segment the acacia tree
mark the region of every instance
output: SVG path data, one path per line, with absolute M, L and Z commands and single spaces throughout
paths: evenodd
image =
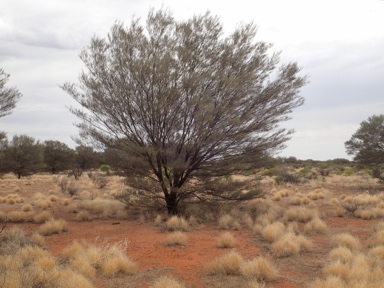
M 357 130 L 348 141 L 345 142 L 346 151 L 349 155 L 353 155 L 356 162 L 363 164 L 384 164 L 384 115 L 373 115 L 366 120 L 360 123 L 360 126 Z
M 59 141 L 49 140 L 44 142 L 44 163 L 49 171 L 53 174 L 57 172 L 69 169 L 73 167 L 75 154 L 73 150 L 69 148 L 66 144 Z
M 9 74 L 5 73 L 3 69 L 0 68 L 0 117 L 3 117 L 10 114 L 12 109 L 15 108 L 16 104 L 22 95 L 15 87 L 5 87 L 5 86 L 9 79 Z
M 2 151 L 1 168 L 2 172 L 11 172 L 17 175 L 18 179 L 19 179 L 23 176 L 38 172 L 42 168 L 43 160 L 43 146 L 37 141 L 32 137 L 25 135 L 15 135 L 10 142 L 7 140 L 3 140 L 1 147 Z
M 151 10 L 144 26 L 135 18 L 127 28 L 121 23 L 114 24 L 107 38 L 94 37 L 89 46 L 79 54 L 86 67 L 79 77 L 80 86 L 68 82 L 61 87 L 83 107 L 70 110 L 83 121 L 77 125 L 80 129 L 80 139 L 86 139 L 107 148 L 115 149 L 117 157 L 125 163 L 124 168 L 130 176 L 130 185 L 140 188 L 134 197 L 143 196 L 149 204 L 149 198 L 164 201 L 169 213 L 176 214 L 179 203 L 192 198 L 206 201 L 216 199 L 243 199 L 250 196 L 239 192 L 232 186 L 218 188 L 217 182 L 204 180 L 236 170 L 244 163 L 254 164 L 260 155 L 266 156 L 281 149 L 292 132 L 278 127 L 279 122 L 288 120 L 292 109 L 303 104 L 304 100 L 299 95 L 299 89 L 306 83 L 306 77 L 298 77 L 299 69 L 296 63 L 280 64 L 279 53 L 270 53 L 271 44 L 255 41 L 256 27 L 252 23 L 239 27 L 230 35 L 224 36 L 223 27 L 218 18 L 207 13 L 184 21 L 176 21 L 170 12 Z

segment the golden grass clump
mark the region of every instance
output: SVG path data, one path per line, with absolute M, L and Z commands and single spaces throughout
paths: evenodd
M 45 245 L 45 238 L 41 235 L 38 233 L 33 233 L 30 238 L 31 240 L 32 241 L 37 245 L 41 247 L 44 247 Z
M 336 198 L 331 198 L 333 199 L 330 199 L 329 203 L 333 205 L 340 205 L 340 201 Z
M 316 217 L 304 225 L 304 231 L 309 234 L 323 234 L 327 233 L 328 229 L 328 227 L 326 223 L 319 218 L 317 217 Z
M 338 277 L 343 280 L 347 280 L 348 278 L 350 268 L 349 265 L 346 264 L 339 261 L 334 261 L 336 262 L 332 262 L 325 266 L 323 270 L 323 274 L 327 277 L 331 276 Z
M 162 224 L 163 219 L 162 215 L 158 214 L 154 220 L 154 225 L 158 227 L 159 226 Z
M 70 204 L 71 203 L 70 199 L 64 199 L 62 203 L 62 204 L 66 206 Z
M 263 282 L 252 281 L 250 282 L 249 282 L 247 287 L 250 288 L 265 288 L 265 283 Z
M 287 257 L 298 254 L 302 251 L 307 251 L 311 250 L 313 245 L 312 242 L 303 236 L 298 236 L 291 232 L 287 232 L 289 233 L 284 234 L 281 238 L 274 242 L 271 247 L 272 254 L 276 257 L 281 258 Z
M 312 209 L 304 207 L 290 207 L 284 214 L 284 218 L 288 221 L 308 222 L 316 217 L 318 217 L 317 215 L 317 211 L 314 209 Z
M 218 258 L 214 259 L 214 260 L 206 265 L 205 269 L 208 275 L 240 275 L 240 269 L 244 261 L 241 255 L 235 251 L 234 250 L 232 251 L 227 253 Z
M 96 276 L 96 271 L 95 267 L 93 267 L 89 260 L 85 257 L 74 257 L 70 262 L 70 266 L 73 270 L 78 272 L 89 279 L 94 279 Z
M 149 287 L 151 288 L 182 288 L 186 287 L 175 280 L 175 279 L 167 277 L 161 277 L 160 279 L 156 280 L 156 282 L 154 284 Z
M 89 221 L 91 220 L 91 216 L 89 212 L 87 211 L 83 211 L 79 212 L 76 216 L 76 220 L 81 221 Z
M 187 231 L 189 227 L 188 223 L 184 218 L 176 216 L 172 216 L 172 217 L 168 219 L 165 225 L 167 230 L 170 231 L 180 230 L 183 231 Z
M 315 200 L 315 201 L 320 199 L 324 199 L 325 198 L 325 194 L 321 192 L 314 192 L 317 191 L 316 189 L 315 191 L 308 194 L 307 197 L 311 200 Z
M 278 275 L 277 269 L 275 267 L 269 260 L 265 258 L 260 256 L 253 259 L 254 260 L 247 261 L 242 264 L 240 268 L 240 272 L 242 276 L 253 278 L 264 281 L 271 281 L 276 279 Z
M 43 211 L 38 214 L 37 214 L 33 217 L 33 221 L 36 223 L 40 224 L 45 222 L 51 218 L 53 217 L 51 213 L 52 212 L 47 211 Z
M 285 226 L 283 223 L 279 222 L 274 222 L 271 224 L 269 224 L 264 227 L 261 232 L 262 237 L 267 240 L 267 241 L 272 242 L 276 241 L 280 236 L 284 234 L 285 230 Z
M 46 210 L 51 207 L 52 203 L 49 199 L 44 198 L 40 198 L 38 199 L 34 202 L 34 206 L 35 206 L 40 209 L 45 210 Z
M 351 235 L 347 233 L 341 233 L 333 236 L 333 240 L 336 245 L 345 247 L 351 250 L 352 251 L 356 251 L 360 249 L 361 245 L 359 240 Z
M 179 231 L 174 231 L 169 234 L 168 237 L 166 244 L 168 246 L 185 246 L 187 242 L 187 237 L 186 233 Z
M 22 206 L 21 209 L 22 211 L 27 212 L 34 210 L 33 209 L 31 205 L 30 204 L 26 204 Z
M 331 250 L 329 254 L 330 259 L 335 262 L 338 261 L 344 264 L 352 263 L 352 261 L 354 257 L 354 255 L 351 250 L 345 247 L 341 246 L 340 246 Z
M 131 275 L 135 274 L 138 270 L 137 264 L 129 259 L 122 251 L 116 251 L 109 257 L 104 261 L 101 267 L 102 271 L 102 274 L 107 277 L 112 277 L 116 275 L 118 273 L 122 273 L 126 274 Z
M 218 238 L 217 241 L 217 247 L 222 248 L 233 248 L 236 241 L 234 237 L 231 233 L 227 231 L 228 232 L 221 233 Z
M 309 199 L 307 197 L 303 197 L 295 196 L 291 198 L 290 197 L 289 204 L 292 205 L 296 205 L 298 206 L 304 204 L 308 204 L 308 203 Z M 306 201 L 307 199 L 308 201 Z
M 226 230 L 230 229 L 234 220 L 233 219 L 231 215 L 227 214 L 223 215 L 219 218 L 218 223 L 219 229 L 223 229 Z
M 73 244 L 65 248 L 62 253 L 63 259 L 71 264 L 71 267 L 78 270 L 82 274 L 88 277 L 94 277 L 96 270 L 100 270 L 103 276 L 112 277 L 119 273 L 123 273 L 131 275 L 136 273 L 138 269 L 137 264 L 130 260 L 124 253 L 126 243 L 116 243 L 112 244 L 106 243 L 102 243 L 100 247 L 84 242 L 83 243 L 75 242 Z
M 52 202 L 57 202 L 59 198 L 55 195 L 51 195 L 48 199 Z
M 63 219 L 60 219 L 56 220 L 52 218 L 51 218 L 39 227 L 38 231 L 40 234 L 45 236 L 50 235 L 63 233 L 68 231 L 68 226 L 67 222 Z
M 373 207 L 369 209 L 359 209 L 354 212 L 354 215 L 359 218 L 366 220 L 369 220 L 379 218 L 383 218 L 384 216 L 384 210 L 376 207 Z
M 325 279 L 317 279 L 309 285 L 309 288 L 347 288 L 344 281 L 339 277 L 335 276 L 329 276 Z
M 249 214 L 245 214 L 242 218 L 242 222 L 244 226 L 245 227 L 249 229 L 253 229 L 252 228 L 254 224 L 254 222 L 252 218 Z
M 67 269 L 60 270 L 59 273 L 57 284 L 58 288 L 71 288 L 75 287 L 88 288 L 94 288 L 93 284 L 90 282 L 91 281 L 79 273 L 69 268 L 65 268 Z
M 8 219 L 10 222 L 17 223 L 21 223 L 26 222 L 33 221 L 34 214 L 33 212 L 15 211 L 10 211 L 12 212 L 8 213 Z

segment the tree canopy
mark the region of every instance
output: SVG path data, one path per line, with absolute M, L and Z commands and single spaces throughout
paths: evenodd
M 72 112 L 82 120 L 78 125 L 81 139 L 116 152 L 117 157 L 124 163 L 123 168 L 131 178 L 131 184 L 152 200 L 166 203 L 169 213 L 177 213 L 177 204 L 191 198 L 207 201 L 214 199 L 239 199 L 245 197 L 231 186 L 221 189 L 211 183 L 212 177 L 238 171 L 239 167 L 249 167 L 257 163 L 259 158 L 268 156 L 282 149 L 292 132 L 279 127 L 280 123 L 288 120 L 293 109 L 303 104 L 304 100 L 299 94 L 299 90 L 306 82 L 306 78 L 298 75 L 300 70 L 296 63 L 280 64 L 279 53 L 270 52 L 271 44 L 256 40 L 256 26 L 251 23 L 240 26 L 232 33 L 226 36 L 219 18 L 208 13 L 183 21 L 176 21 L 169 11 L 161 10 L 157 11 L 151 10 L 144 26 L 135 18 L 127 28 L 121 23 L 116 23 L 106 38 L 94 37 L 90 45 L 81 52 L 80 57 L 86 67 L 79 77 L 80 85 L 67 83 L 62 86 L 83 108 L 71 108 Z M 190 186 L 191 179 L 199 179 Z
M 68 169 L 73 168 L 75 159 L 75 151 L 69 148 L 66 144 L 59 141 L 52 140 L 48 140 L 44 142 L 44 153 L 43 151 L 45 168 L 53 174 Z
M 10 75 L 4 72 L 4 70 L 0 68 L 0 117 L 3 117 L 10 114 L 15 107 L 17 102 L 18 102 L 22 95 L 15 87 L 6 87 L 6 83 L 8 82 L 9 78 Z
M 356 162 L 363 164 L 384 164 L 384 115 L 373 115 L 366 120 L 360 123 L 360 126 L 357 130 L 348 141 L 345 142 L 346 151 L 349 155 L 353 155 Z
M 25 135 L 14 135 L 11 141 L 9 141 L 6 139 L 1 141 L 1 151 L 0 172 L 11 172 L 15 174 L 19 179 L 23 176 L 26 176 L 37 172 L 41 170 L 43 163 L 43 146 L 37 141 L 32 137 Z

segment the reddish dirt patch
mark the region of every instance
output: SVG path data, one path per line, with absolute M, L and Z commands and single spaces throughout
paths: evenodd
M 46 243 L 53 254 L 59 255 L 64 248 L 70 243 L 75 240 L 85 240 L 88 242 L 99 241 L 116 242 L 126 240 L 128 241 L 127 254 L 130 258 L 138 263 L 141 271 L 156 269 L 172 269 L 172 276 L 182 281 L 189 287 L 201 288 L 205 287 L 201 281 L 206 263 L 228 251 L 228 249 L 221 249 L 216 247 L 216 239 L 221 231 L 210 227 L 199 228 L 186 233 L 188 236 L 188 242 L 186 246 L 182 247 L 168 247 L 165 245 L 168 233 L 160 231 L 151 225 L 125 221 L 117 221 L 120 223 L 113 225 L 115 222 L 108 220 L 97 220 L 90 222 L 78 222 L 74 221 L 69 223 L 70 233 L 46 237 Z M 247 231 L 232 231 L 236 241 L 236 250 L 247 259 L 251 259 L 259 254 L 259 249 L 252 244 L 252 238 Z M 139 287 L 148 287 L 149 283 L 142 283 Z

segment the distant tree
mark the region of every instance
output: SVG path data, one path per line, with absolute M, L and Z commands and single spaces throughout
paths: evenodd
M 48 140 L 44 142 L 44 163 L 47 170 L 54 174 L 61 171 L 70 169 L 74 167 L 75 154 L 74 150 L 70 149 L 66 144 L 59 141 Z
M 3 140 L 1 149 L 2 155 L 1 168 L 2 172 L 11 172 L 15 174 L 19 179 L 23 176 L 29 175 L 38 172 L 42 168 L 43 162 L 43 146 L 37 141 L 32 137 L 25 135 L 15 135 L 11 141 Z
M 373 115 L 366 120 L 360 123 L 360 126 L 356 132 L 352 135 L 351 139 L 345 142 L 345 145 L 347 153 L 354 156 L 354 161 L 355 161 L 361 164 L 384 164 L 384 115 Z
M 5 73 L 3 69 L 0 68 L 0 117 L 3 117 L 10 114 L 11 110 L 15 108 L 16 104 L 21 97 L 23 95 L 14 87 L 5 87 L 9 79 L 9 74 Z
M 71 112 L 84 121 L 79 124 L 81 138 L 103 146 L 119 150 L 132 165 L 126 165 L 131 177 L 128 181 L 149 204 L 151 200 L 163 202 L 171 215 L 178 213 L 178 203 L 193 199 L 201 201 L 250 199 L 251 194 L 240 193 L 237 186 L 227 185 L 212 177 L 226 174 L 256 165 L 261 156 L 266 157 L 282 149 L 292 132 L 278 127 L 279 123 L 288 120 L 293 109 L 303 104 L 304 100 L 299 95 L 299 90 L 306 82 L 306 77 L 298 77 L 299 69 L 296 63 L 280 64 L 279 53 L 270 53 L 271 44 L 255 41 L 256 27 L 252 24 L 243 25 L 226 37 L 219 19 L 207 13 L 185 21 L 177 22 L 167 10 L 153 11 L 149 13 L 145 26 L 140 25 L 139 20 L 133 20 L 128 28 L 119 23 L 115 24 L 107 38 L 93 38 L 89 47 L 81 52 L 80 57 L 86 66 L 79 78 L 80 86 L 68 83 L 62 86 L 84 109 L 71 108 Z M 200 180 L 189 185 L 192 178 Z
M 99 162 L 98 158 L 99 158 L 97 154 L 92 147 L 88 146 L 80 145 L 75 148 L 75 166 L 81 169 L 82 170 L 91 169 L 95 169 L 99 168 Z

